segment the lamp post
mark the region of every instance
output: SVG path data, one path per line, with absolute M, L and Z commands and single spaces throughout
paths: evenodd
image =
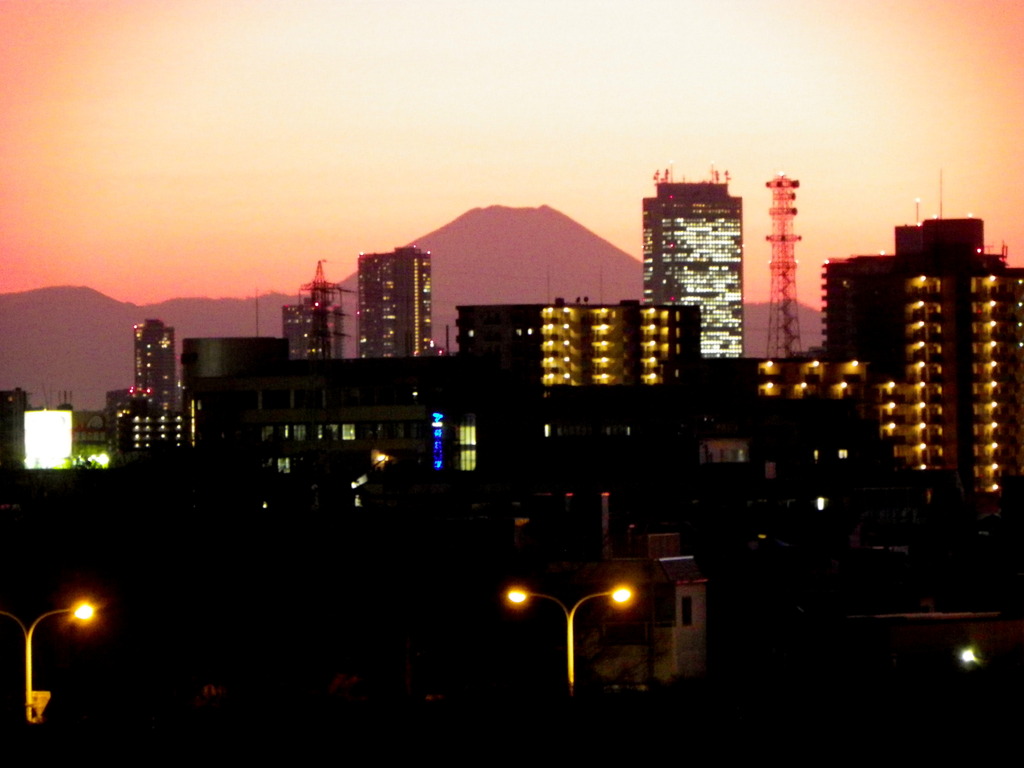
M 535 597 L 550 600 L 559 605 L 565 615 L 566 621 L 568 690 L 570 697 L 574 696 L 575 683 L 574 620 L 577 609 L 585 602 L 594 598 L 608 596 L 618 603 L 625 603 L 631 599 L 632 593 L 630 589 L 624 587 L 620 587 L 614 590 L 590 594 L 579 599 L 570 609 L 560 599 L 546 594 L 530 592 L 518 589 L 512 589 L 507 594 L 507 599 L 511 602 L 519 604 L 524 603 L 528 597 Z
M 42 709 L 47 701 L 42 701 L 42 706 L 37 713 L 33 684 L 32 639 L 36 628 L 42 620 L 50 616 L 67 613 L 72 613 L 78 620 L 89 620 L 94 614 L 94 609 L 89 603 L 82 603 L 72 608 L 58 609 L 46 612 L 39 616 L 27 627 L 23 621 L 15 615 L 9 612 L 0 610 L 0 614 L 11 618 L 20 626 L 25 638 L 25 710 L 27 722 L 31 724 L 43 723 Z

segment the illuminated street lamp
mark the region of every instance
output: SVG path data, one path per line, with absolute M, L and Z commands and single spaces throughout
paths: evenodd
M 544 594 L 531 592 L 519 589 L 512 589 L 507 594 L 507 598 L 510 602 L 518 604 L 523 603 L 530 597 L 543 598 L 557 603 L 565 615 L 566 619 L 568 691 L 570 697 L 574 695 L 575 682 L 574 645 L 574 620 L 576 612 L 582 603 L 593 598 L 608 596 L 616 603 L 625 603 L 632 598 L 632 591 L 625 587 L 620 587 L 614 590 L 586 595 L 577 601 L 570 610 L 559 598 Z
M 959 658 L 961 662 L 966 668 L 974 664 L 979 664 L 980 660 L 976 654 L 973 648 L 968 647 L 963 649 L 959 653 Z
M 83 602 L 72 608 L 58 609 L 44 613 L 35 619 L 27 628 L 24 622 L 12 613 L 0 610 L 0 615 L 7 616 L 14 620 L 20 627 L 25 637 L 25 712 L 27 721 L 31 724 L 43 723 L 42 712 L 49 700 L 49 692 L 33 691 L 32 640 L 35 629 L 42 620 L 50 616 L 67 613 L 71 613 L 75 618 L 85 621 L 91 619 L 95 613 L 94 609 L 90 604 Z

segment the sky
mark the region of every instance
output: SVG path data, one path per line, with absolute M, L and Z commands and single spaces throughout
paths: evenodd
M 637 258 L 641 258 L 641 198 L 654 195 L 653 172 L 670 167 L 676 181 L 706 181 L 712 168 L 731 174 L 730 192 L 744 198 L 745 291 L 748 302 L 769 299 L 770 194 L 764 184 L 780 171 L 798 180 L 798 299 L 818 307 L 822 260 L 892 250 L 892 227 L 923 217 L 981 216 L 992 248 L 1008 247 L 1011 265 L 1024 265 L 1024 73 L 1024 3 L 1014 0 L 628 0 L 0 0 L 0 294 L 56 285 L 84 285 L 138 305 L 183 296 L 242 297 L 274 290 L 295 294 L 323 258 L 328 278 L 339 280 L 354 272 L 357 255 L 407 244 L 476 206 L 552 206 Z

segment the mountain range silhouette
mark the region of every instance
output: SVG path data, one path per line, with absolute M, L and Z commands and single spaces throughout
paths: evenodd
M 88 287 L 61 286 L 0 295 L 0 390 L 26 389 L 33 407 L 53 407 L 68 400 L 78 409 L 102 409 L 107 391 L 131 386 L 133 374 L 133 324 L 156 317 L 175 329 L 178 346 L 187 337 L 281 335 L 281 305 L 296 302 L 296 295 L 274 293 L 248 298 L 182 298 L 146 305 L 116 301 Z M 494 206 L 473 209 L 411 243 L 432 253 L 433 333 L 437 345 L 454 349 L 456 306 L 466 304 L 511 303 L 546 303 L 559 296 L 571 301 L 585 297 L 592 303 L 617 303 L 624 299 L 640 299 L 643 273 L 640 262 L 563 214 L 547 206 L 520 208 Z M 746 305 L 746 355 L 763 356 L 766 350 L 768 305 Z M 800 306 L 800 321 L 805 348 L 821 343 L 818 311 Z M 345 312 L 354 317 L 355 293 L 344 295 Z M 355 327 L 348 327 L 347 356 L 353 355 Z M 351 291 L 358 287 L 354 273 L 340 283 Z

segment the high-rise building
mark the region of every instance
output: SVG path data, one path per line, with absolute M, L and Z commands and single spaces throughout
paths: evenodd
M 289 359 L 302 360 L 339 359 L 343 357 L 343 315 L 340 307 L 332 305 L 325 308 L 319 307 L 308 297 L 303 297 L 300 303 L 282 306 L 282 325 L 283 335 L 289 342 Z
M 358 261 L 359 320 L 359 356 L 364 358 L 387 357 L 407 357 L 424 355 L 431 347 L 431 282 L 430 253 L 415 247 L 401 247 L 391 253 L 377 254 L 360 254 Z
M 145 393 L 150 397 L 155 409 L 164 412 L 179 411 L 179 399 L 177 382 L 174 328 L 166 326 L 161 320 L 147 319 L 144 323 L 134 325 L 134 345 L 135 391 Z
M 656 197 L 643 199 L 644 305 L 694 305 L 701 309 L 701 354 L 706 357 L 740 357 L 743 353 L 742 226 L 742 199 L 728 194 L 728 173 L 725 183 L 719 183 L 717 173 L 713 173 L 712 181 L 693 183 L 675 183 L 656 176 Z
M 289 345 L 289 360 L 316 360 L 339 359 L 343 357 L 344 315 L 339 301 L 343 292 L 348 292 L 339 285 L 327 281 L 323 269 L 323 261 L 318 261 L 316 273 L 312 282 L 301 287 L 304 293 L 299 304 L 282 306 L 282 320 L 283 334 Z
M 826 350 L 830 356 L 854 357 L 872 362 L 872 370 L 885 376 L 877 384 L 877 412 L 884 433 L 894 441 L 897 458 L 910 468 L 956 470 L 965 489 L 981 493 L 999 492 L 1003 476 L 1022 474 L 1024 461 L 1024 269 L 1007 267 L 1006 254 L 985 253 L 983 221 L 976 219 L 936 219 L 914 226 L 896 227 L 896 255 L 855 257 L 826 263 L 824 270 Z

